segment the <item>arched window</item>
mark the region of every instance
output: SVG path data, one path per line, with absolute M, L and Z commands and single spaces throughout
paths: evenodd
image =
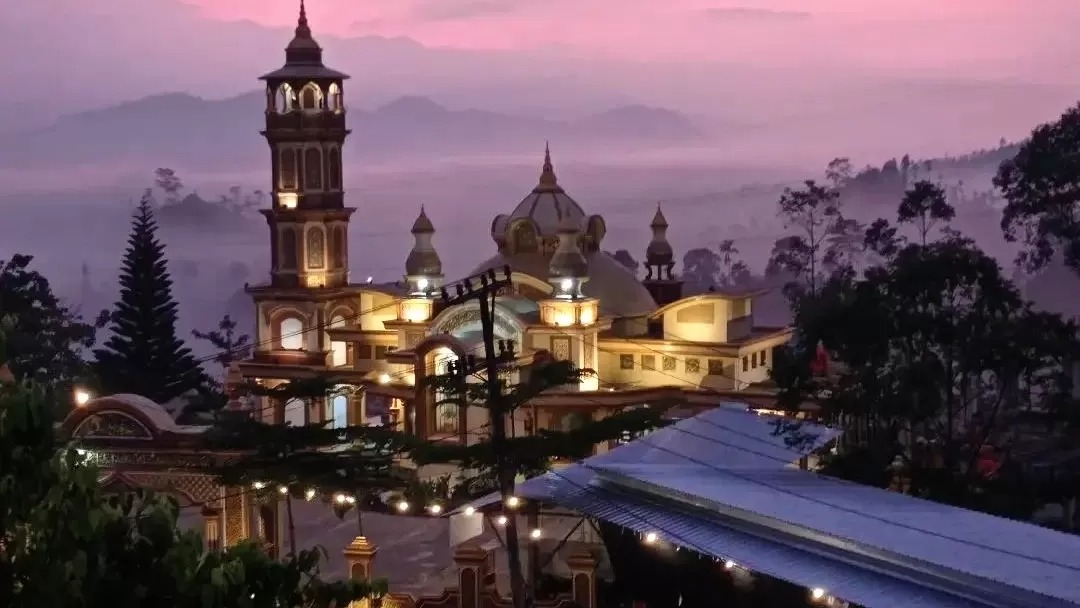
M 342 90 L 338 83 L 332 83 L 328 90 L 328 109 L 336 113 L 343 111 L 343 101 Z
M 300 106 L 303 111 L 317 111 L 322 109 L 322 95 L 318 86 L 313 83 L 309 83 L 302 88 L 300 95 Z
M 275 97 L 275 109 L 277 113 L 282 114 L 290 112 L 294 109 L 295 93 L 290 85 L 286 83 L 282 83 L 278 88 Z
M 307 148 L 304 153 L 304 168 L 305 172 L 304 189 L 310 189 L 317 190 L 322 188 L 322 158 L 321 151 L 317 148 Z
M 284 406 L 284 421 L 286 425 L 297 427 L 306 425 L 307 415 L 307 405 L 305 401 L 301 399 L 295 398 L 286 402 Z
M 341 157 L 339 149 L 335 147 L 329 150 L 327 162 L 328 168 L 328 189 L 336 191 L 341 189 Z
M 295 317 L 288 317 L 280 322 L 279 328 L 280 332 L 280 343 L 282 349 L 293 350 L 302 350 L 304 346 L 304 329 L 303 322 L 299 319 Z
M 537 248 L 537 235 L 536 230 L 531 221 L 523 220 L 514 225 L 512 231 L 511 244 L 512 252 L 517 253 L 529 253 L 536 252 Z
M 295 270 L 297 267 L 297 254 L 298 246 L 296 230 L 293 227 L 287 226 L 281 229 L 281 268 L 287 270 Z
M 307 266 L 310 269 L 321 269 L 325 267 L 325 242 L 323 230 L 319 227 L 314 226 L 307 228 L 306 237 L 306 244 Z
M 280 159 L 279 180 L 280 188 L 286 190 L 294 190 L 297 186 L 297 163 L 295 150 L 291 148 L 285 148 L 280 151 Z
M 332 246 L 332 255 L 334 268 L 340 269 L 345 267 L 345 259 L 346 255 L 345 248 L 345 229 L 341 226 L 335 226 L 333 229 L 331 242 Z
M 347 343 L 339 341 L 330 341 L 331 365 L 335 367 L 347 366 Z M 345 326 L 346 322 L 344 317 L 336 314 L 331 320 L 329 328 L 340 328 Z
M 347 416 L 348 408 L 348 398 L 344 395 L 335 395 L 331 401 L 330 420 L 331 418 L 333 428 L 343 428 L 348 426 Z
M 452 433 L 458 433 L 460 429 L 460 409 L 457 403 L 441 403 L 434 408 L 434 432 L 441 434 Z M 435 361 L 436 368 L 440 374 L 449 373 L 452 362 L 458 358 L 447 350 L 440 350 L 436 356 Z M 436 402 L 446 399 L 448 395 L 441 392 L 436 392 L 435 397 Z

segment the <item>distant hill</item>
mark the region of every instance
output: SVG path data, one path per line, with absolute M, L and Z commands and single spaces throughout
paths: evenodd
M 258 133 L 263 126 L 264 94 L 257 92 L 222 100 L 208 100 L 180 93 L 153 96 L 99 110 L 67 116 L 47 127 L 0 135 L 0 168 L 46 168 L 152 159 L 156 165 L 215 170 L 253 167 L 265 161 L 266 145 Z M 350 159 L 437 158 L 455 154 L 481 154 L 535 151 L 548 139 L 563 145 L 609 147 L 640 145 L 660 146 L 690 141 L 702 135 L 690 118 L 671 110 L 634 105 L 619 107 L 574 120 L 554 120 L 473 109 L 451 110 L 422 95 L 400 98 L 372 111 L 350 110 L 349 123 L 353 133 L 348 142 Z

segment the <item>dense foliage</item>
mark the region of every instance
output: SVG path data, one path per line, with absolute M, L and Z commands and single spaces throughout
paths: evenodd
M 120 278 L 120 297 L 107 320 L 111 334 L 100 349 L 95 350 L 95 368 L 103 393 L 131 393 L 141 395 L 160 403 L 165 403 L 179 396 L 202 388 L 204 380 L 203 373 L 191 352 L 176 335 L 177 305 L 172 293 L 172 281 L 168 272 L 165 248 L 156 235 L 157 227 L 147 194 L 140 203 L 133 217 L 132 230 L 122 264 Z
M 0 605 L 11 608 L 59 608 L 112 606 L 128 608 L 279 608 L 284 605 L 305 608 L 336 608 L 385 588 L 354 581 L 329 583 L 319 579 L 320 550 L 303 551 L 278 562 L 254 543 L 243 543 L 221 551 L 204 551 L 199 535 L 177 529 L 178 508 L 173 501 L 146 493 L 119 495 L 103 491 L 92 456 L 56 442 L 53 422 L 41 388 L 31 382 L 17 382 L 12 374 L 0 374 L 0 479 L 0 534 L 4 550 L 0 552 Z M 0 370 L 4 360 L 0 348 Z

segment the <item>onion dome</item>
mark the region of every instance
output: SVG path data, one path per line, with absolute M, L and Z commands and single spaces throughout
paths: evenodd
M 666 233 L 668 228 L 668 223 L 658 203 L 656 212 L 650 226 L 652 230 L 653 234 L 652 238 L 646 249 L 646 264 L 653 265 L 666 265 L 674 262 L 674 254 L 671 246 L 667 239 Z
M 421 205 L 421 210 L 412 227 L 411 232 L 414 238 L 414 245 L 406 260 L 406 276 L 411 277 L 420 277 L 434 278 L 442 276 L 442 268 L 441 261 L 432 243 L 435 232 L 434 226 L 426 214 L 425 208 Z
M 552 278 L 575 278 L 582 279 L 587 277 L 588 271 L 588 263 L 579 246 L 580 224 L 572 217 L 567 216 L 563 220 L 557 229 L 558 241 L 558 246 L 552 257 L 549 268 L 549 273 Z

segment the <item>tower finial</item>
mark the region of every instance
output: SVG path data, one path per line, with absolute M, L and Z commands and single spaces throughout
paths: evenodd
M 557 182 L 552 163 L 549 142 L 545 141 L 545 149 L 544 162 L 542 167 L 542 171 L 539 182 L 539 186 L 543 188 L 553 188 L 557 186 Z
M 311 38 L 311 31 L 308 22 L 306 13 L 305 0 L 300 0 L 299 14 L 295 33 L 297 37 Z

